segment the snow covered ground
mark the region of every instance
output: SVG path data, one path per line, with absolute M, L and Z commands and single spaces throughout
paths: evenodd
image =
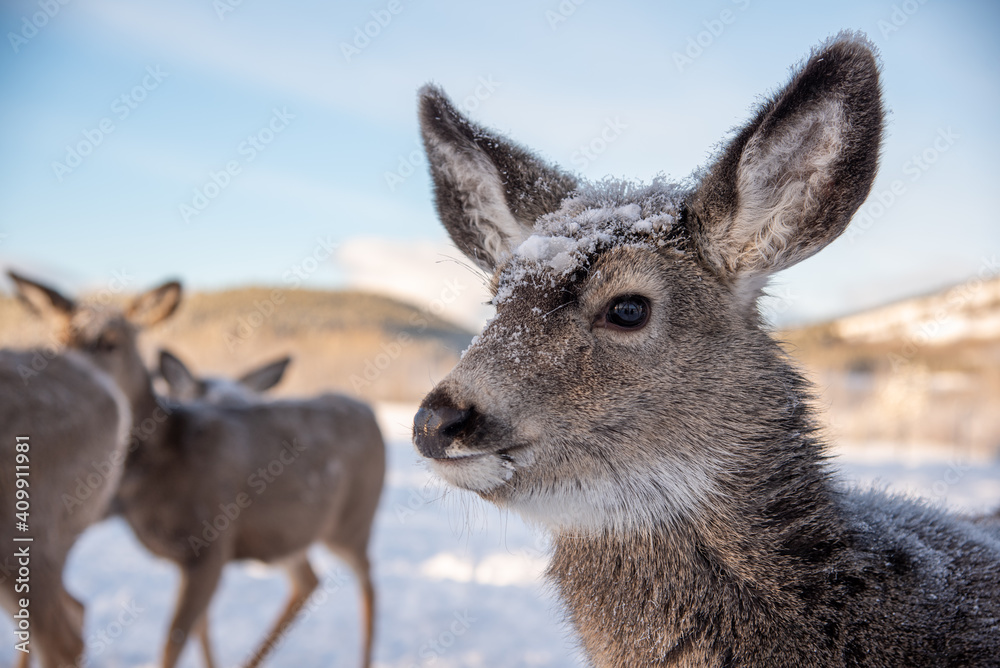
M 380 411 L 389 446 L 389 472 L 372 549 L 379 599 L 376 665 L 384 668 L 449 667 L 582 666 L 571 634 L 563 627 L 559 608 L 539 577 L 546 561 L 544 540 L 515 516 L 500 513 L 469 495 L 446 491 L 434 483 L 418 462 L 407 435 L 414 408 L 389 406 Z M 152 557 L 137 543 L 122 520 L 111 520 L 89 529 L 74 548 L 67 570 L 68 588 L 86 604 L 87 665 L 115 667 L 154 666 L 160 653 L 179 580 L 172 564 Z M 292 628 L 268 664 L 272 666 L 355 666 L 359 659 L 358 591 L 351 576 L 332 556 L 318 548 L 311 554 L 322 584 L 305 617 Z M 911 490 L 960 510 L 976 512 L 1000 505 L 1000 462 L 970 464 L 940 458 L 899 463 L 849 452 L 836 461 L 847 479 Z M 210 612 L 212 638 L 220 667 L 240 665 L 278 614 L 288 590 L 279 569 L 248 563 L 228 566 Z M 201 657 L 192 643 L 181 660 L 182 667 L 201 667 Z M 0 666 L 14 665 L 12 641 L 0 646 Z M 9 618 L 3 617 L 0 628 L 4 637 L 11 638 Z

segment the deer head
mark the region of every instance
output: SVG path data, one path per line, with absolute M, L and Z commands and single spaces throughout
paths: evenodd
M 754 116 L 694 184 L 674 185 L 658 179 L 645 186 L 612 180 L 585 184 L 460 115 L 441 90 L 428 86 L 420 92 L 420 120 L 440 218 L 458 247 L 491 275 L 496 315 L 453 370 L 424 400 L 414 422 L 414 444 L 436 473 L 452 484 L 560 530 L 641 530 L 690 518 L 719 498 L 745 493 L 756 475 L 777 470 L 798 445 L 794 433 L 809 428 L 799 380 L 761 326 L 756 303 L 769 276 L 812 255 L 839 236 L 868 194 L 876 171 L 883 122 L 878 67 L 869 43 L 846 33 L 824 44 Z
M 82 352 L 99 368 L 108 373 L 129 399 L 134 401 L 149 391 L 149 377 L 138 351 L 137 336 L 140 330 L 158 323 L 172 315 L 180 303 L 181 289 L 179 282 L 171 281 L 136 297 L 124 308 L 111 304 L 92 304 L 67 298 L 54 289 L 13 272 L 8 272 L 16 287 L 18 298 L 34 313 L 55 323 L 58 340 L 67 347 Z

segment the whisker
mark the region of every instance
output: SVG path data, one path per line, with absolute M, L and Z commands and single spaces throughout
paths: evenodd
M 483 270 L 476 266 L 470 263 L 465 259 L 443 254 L 439 254 L 443 259 L 435 260 L 435 264 L 450 262 L 458 265 L 464 268 L 470 273 L 474 275 L 480 283 L 484 286 L 488 285 L 489 278 Z
M 575 302 L 571 301 L 568 301 L 546 313 L 542 316 L 543 318 L 560 309 L 573 303 Z

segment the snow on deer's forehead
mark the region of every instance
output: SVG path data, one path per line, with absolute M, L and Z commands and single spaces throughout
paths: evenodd
M 511 259 L 499 278 L 499 291 L 493 303 L 501 303 L 510 296 L 516 286 L 528 280 L 536 283 L 545 276 L 554 287 L 557 280 L 568 278 L 576 281 L 576 272 L 586 268 L 597 252 L 614 247 L 628 246 L 655 249 L 674 242 L 678 221 L 681 193 L 678 187 L 655 180 L 652 185 L 638 187 L 622 182 L 604 182 L 599 191 L 592 187 L 565 201 L 560 209 L 539 219 L 530 236 L 514 249 Z

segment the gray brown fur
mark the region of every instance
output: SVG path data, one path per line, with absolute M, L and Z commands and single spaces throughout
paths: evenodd
M 863 36 L 842 34 L 822 45 L 690 188 L 655 181 L 646 187 L 613 181 L 579 186 L 555 206 L 550 200 L 571 178 L 533 158 L 521 169 L 522 149 L 505 150 L 503 140 L 465 121 L 437 88 L 424 88 L 420 116 L 440 213 L 456 244 L 492 272 L 497 315 L 451 373 L 425 399 L 413 423 L 416 448 L 442 478 L 550 529 L 555 547 L 549 573 L 592 664 L 602 668 L 629 666 L 1000 666 L 1000 530 L 995 520 L 960 518 L 911 499 L 845 489 L 828 468 L 803 379 L 761 325 L 756 303 L 769 274 L 809 257 L 838 236 L 868 194 L 876 170 L 883 119 L 877 60 Z M 649 304 L 648 321 L 637 329 L 615 328 L 608 308 L 624 295 L 639 295 Z M 547 202 L 546 213 L 513 233 L 503 203 L 526 201 Z M 474 241 L 499 236 L 507 241 L 501 249 Z
M 74 664 L 83 657 L 83 605 L 64 589 L 62 576 L 68 552 L 84 529 L 103 517 L 121 474 L 131 417 L 127 402 L 109 378 L 77 353 L 57 353 L 54 348 L 22 351 L 0 350 L 0 439 L 5 453 L 0 468 L 0 511 L 5 519 L 0 525 L 4 564 L 0 601 L 10 614 L 17 612 L 19 599 L 29 600 L 30 639 L 27 648 L 44 668 L 54 668 Z M 28 437 L 28 464 L 19 471 L 27 471 L 29 502 L 28 532 L 15 531 L 15 445 L 17 436 Z M 20 547 L 29 549 L 30 578 L 19 583 Z M 14 542 L 15 537 L 31 536 L 32 542 Z M 28 290 L 25 299 L 46 297 Z M 22 667 L 28 664 L 28 654 L 20 654 Z M 19 286 L 22 278 L 11 276 Z
M 170 282 L 137 298 L 125 312 L 109 307 L 70 312 L 72 336 L 67 343 L 113 377 L 132 407 L 133 436 L 114 504 L 147 549 L 178 564 L 182 574 L 181 590 L 160 665 L 173 668 L 192 632 L 197 632 L 207 667 L 213 665 L 208 636 L 207 610 L 226 562 L 247 558 L 284 565 L 292 580 L 292 595 L 277 623 L 245 665 L 254 666 L 263 660 L 319 583 L 305 555 L 309 546 L 319 540 L 343 559 L 357 575 L 362 593 L 363 665 L 370 663 L 374 613 L 374 590 L 370 576 L 367 548 L 384 476 L 384 443 L 370 407 L 344 396 L 328 395 L 309 400 L 218 406 L 204 402 L 170 403 L 154 395 L 151 378 L 138 353 L 137 340 L 140 329 L 168 317 L 180 303 L 180 284 Z M 215 535 L 205 529 L 222 515 L 230 525 Z M 280 475 L 266 470 L 276 462 L 282 462 Z

